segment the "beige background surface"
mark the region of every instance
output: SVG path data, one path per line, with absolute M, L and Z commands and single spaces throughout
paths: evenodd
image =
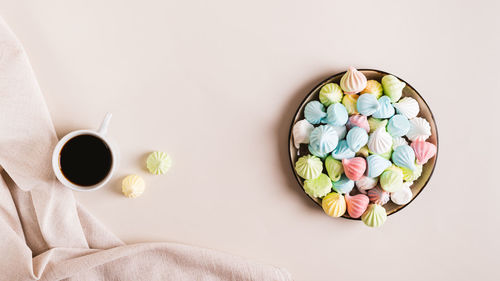
M 109 134 L 119 143 L 122 154 L 121 167 L 112 183 L 97 192 L 74 195 L 125 242 L 156 241 L 173 241 L 217 249 L 288 268 L 297 280 L 455 280 L 498 280 L 498 254 L 500 250 L 498 116 L 500 85 L 499 1 L 365 1 L 203 1 L 53 1 L 1 0 L 2 15 L 25 45 L 45 96 L 60 137 L 73 129 L 97 127 L 106 110 L 114 114 Z M 343 70 L 350 65 L 366 68 L 376 68 L 394 73 L 408 81 L 425 97 L 435 114 L 440 134 L 440 154 L 436 171 L 429 185 L 413 204 L 389 219 L 382 229 L 370 229 L 358 222 L 329 218 L 301 192 L 291 173 L 287 156 L 287 139 L 290 120 L 300 101 L 314 85 L 329 75 Z M 154 149 L 166 150 L 176 163 L 167 175 L 159 177 L 148 175 L 143 169 L 144 155 Z M 140 199 L 129 200 L 119 194 L 119 183 L 122 177 L 130 172 L 145 176 L 149 189 Z

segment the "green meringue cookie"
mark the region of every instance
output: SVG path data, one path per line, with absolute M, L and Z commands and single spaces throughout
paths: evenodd
M 344 170 L 343 171 L 343 166 L 341 161 L 335 159 L 331 156 L 328 156 L 325 161 L 325 165 L 327 172 L 329 176 L 332 181 L 338 181 L 340 178 Z
M 369 152 L 371 155 L 375 154 L 380 156 L 384 158 L 384 159 L 391 160 L 391 158 L 393 151 L 391 148 L 390 150 L 384 153 L 380 154 L 374 153 L 373 151 L 369 150 Z
M 332 186 L 332 182 L 329 177 L 325 174 L 321 173 L 317 178 L 313 179 L 309 179 L 304 181 L 304 191 L 309 195 L 312 197 L 317 198 L 322 197 L 326 195 L 331 192 Z
M 386 127 L 388 123 L 388 120 L 386 119 L 380 119 L 372 117 L 370 117 L 369 119 L 368 117 L 368 122 L 370 129 L 370 133 L 372 133 L 376 130 L 381 127 Z
M 150 154 L 147 158 L 146 163 L 147 169 L 148 169 L 150 173 L 157 175 L 165 174 L 168 171 L 172 164 L 172 160 L 170 156 L 164 152 L 159 151 L 155 151 Z
M 413 171 L 409 169 L 405 168 L 401 168 L 403 175 L 403 177 L 404 181 L 411 182 L 415 181 L 416 180 L 421 176 L 422 172 L 422 165 L 416 164 L 415 165 L 415 170 Z
M 323 169 L 323 164 L 320 158 L 317 157 L 312 155 L 305 155 L 307 156 L 303 156 L 298 159 L 295 165 L 295 169 L 298 175 L 303 178 L 307 180 L 308 179 L 314 179 L 318 177 L 321 173 Z
M 381 79 L 383 89 L 385 94 L 386 95 L 390 98 L 392 103 L 398 102 L 402 95 L 402 91 L 406 84 L 394 76 L 392 75 L 386 75 Z
M 341 88 L 338 84 L 334 83 L 328 83 L 321 88 L 319 95 L 319 99 L 322 104 L 327 107 L 334 103 L 342 102 L 343 92 Z
M 367 209 L 363 214 L 361 218 L 362 220 L 365 224 L 366 225 L 370 227 L 379 227 L 384 224 L 387 218 L 387 214 L 385 208 L 380 205 L 376 204 L 370 204 Z
M 402 168 L 399 167 L 393 164 L 394 165 L 389 166 L 385 171 L 394 171 L 398 173 L 403 173 Z
M 403 185 L 403 173 L 402 171 L 392 170 L 385 170 L 380 177 L 380 184 L 383 190 L 387 191 L 388 192 L 395 192 L 401 189 Z

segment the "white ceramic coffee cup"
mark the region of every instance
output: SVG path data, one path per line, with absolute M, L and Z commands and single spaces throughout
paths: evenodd
M 107 113 L 98 130 L 77 130 L 69 133 L 62 138 L 57 144 L 54 149 L 52 157 L 52 164 L 53 170 L 58 180 L 64 185 L 74 190 L 81 191 L 91 191 L 96 190 L 105 185 L 111 178 L 117 166 L 118 160 L 118 151 L 113 143 L 105 136 L 112 115 L 111 113 Z M 103 180 L 96 184 L 91 186 L 83 186 L 77 185 L 68 180 L 62 173 L 60 163 L 60 153 L 65 144 L 70 140 L 79 135 L 91 135 L 96 137 L 103 141 L 110 149 L 112 160 L 109 172 Z

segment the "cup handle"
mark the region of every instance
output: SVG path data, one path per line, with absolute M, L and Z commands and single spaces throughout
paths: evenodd
M 102 135 L 105 135 L 107 132 L 108 126 L 110 122 L 112 115 L 111 113 L 107 113 L 104 118 L 97 132 Z

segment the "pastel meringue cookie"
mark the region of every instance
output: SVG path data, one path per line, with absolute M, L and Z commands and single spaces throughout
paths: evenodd
M 380 184 L 383 190 L 387 191 L 388 192 L 395 192 L 402 188 L 403 180 L 403 176 L 402 172 L 400 172 L 393 170 L 386 170 L 388 171 L 384 171 L 380 177 Z
M 437 147 L 433 144 L 429 142 L 417 140 L 411 143 L 411 148 L 414 150 L 415 156 L 417 160 L 416 163 L 422 165 L 428 162 L 428 160 L 435 156 L 437 152 Z
M 410 128 L 407 134 L 405 135 L 407 136 L 409 140 L 414 141 L 419 140 L 424 141 L 431 136 L 431 129 L 430 125 L 426 119 L 420 117 L 416 117 L 410 120 Z
M 352 151 L 356 152 L 360 150 L 360 149 L 368 143 L 368 134 L 365 129 L 363 129 L 359 127 L 354 127 L 349 130 L 347 134 L 346 139 L 348 146 Z
M 350 217 L 355 218 L 359 218 L 366 210 L 369 204 L 369 200 L 367 196 L 363 194 L 359 194 L 352 196 L 348 194 L 345 195 L 345 200 L 347 207 L 347 211 Z
M 366 225 L 370 227 L 379 227 L 383 225 L 387 219 L 387 214 L 385 208 L 380 205 L 376 204 L 370 204 L 367 209 L 363 214 L 361 218 L 362 220 L 365 224 Z
M 342 98 L 342 103 L 345 107 L 347 111 L 350 115 L 359 113 L 358 112 L 357 109 L 357 102 L 359 98 L 359 95 L 344 95 L 343 100 Z
M 414 98 L 410 97 L 404 97 L 396 103 L 394 105 L 395 108 L 398 113 L 403 115 L 409 119 L 415 118 L 418 114 L 420 109 L 418 103 Z
M 403 89 L 406 85 L 405 83 L 399 80 L 399 79 L 392 75 L 386 75 L 381 79 L 383 89 L 385 94 L 385 95 L 389 96 L 392 102 L 396 102 L 401 98 Z
M 354 186 L 354 181 L 351 180 L 344 175 L 342 175 L 340 179 L 340 180 L 333 182 L 333 190 L 339 193 L 345 194 L 346 193 L 350 193 Z
M 421 166 L 423 165 L 416 164 L 415 167 L 416 167 L 415 170 L 411 170 L 403 167 L 404 168 L 401 168 L 403 175 L 403 177 L 404 181 L 411 182 L 415 181 L 416 180 L 421 176 L 423 167 Z
M 335 130 L 331 126 L 325 125 L 320 125 L 312 130 L 310 137 L 310 146 L 316 151 L 321 154 L 326 154 L 332 152 L 336 147 L 338 143 L 339 139 L 337 134 Z
M 311 133 L 314 128 L 315 127 L 306 120 L 304 118 L 303 120 L 297 121 L 294 125 L 292 131 L 294 146 L 298 149 L 300 148 L 300 144 L 308 144 L 309 142 L 309 137 Z
M 373 178 L 366 176 L 362 176 L 359 180 L 355 181 L 355 184 L 358 190 L 362 193 L 366 193 L 366 191 L 371 189 L 375 187 L 376 186 L 378 182 L 378 178 Z
M 159 151 L 155 151 L 150 154 L 147 158 L 146 163 L 147 168 L 149 172 L 155 175 L 159 175 L 164 174 L 169 170 L 172 164 L 172 160 L 171 158 L 167 153 Z
M 375 155 L 371 155 L 366 158 L 367 164 L 367 176 L 371 178 L 374 178 L 379 176 L 388 168 L 392 165 L 391 161 L 388 160 L 384 158 L 379 155 L 373 154 Z
M 364 158 L 360 157 L 355 157 L 353 158 L 347 159 L 343 159 L 342 162 L 343 167 L 346 177 L 353 181 L 358 181 L 356 180 L 362 179 L 361 178 L 366 170 L 366 161 Z
M 322 197 L 326 195 L 331 191 L 332 187 L 332 182 L 329 177 L 325 174 L 321 173 L 317 178 L 312 179 L 308 179 L 304 181 L 304 191 L 310 196 L 314 198 L 318 198 Z
M 378 100 L 383 93 L 383 88 L 381 84 L 378 81 L 374 80 L 368 80 L 365 89 L 359 94 L 369 93 L 373 94 Z
M 382 127 L 383 128 L 385 129 L 388 123 L 388 120 L 386 119 L 380 119 L 372 117 L 368 118 L 368 120 L 370 128 L 370 133 L 372 133 L 377 130 L 377 129 Z
M 400 114 L 396 114 L 390 118 L 387 126 L 387 130 L 389 134 L 393 137 L 401 137 L 407 134 L 410 128 L 410 123 L 408 119 L 403 115 Z
M 413 150 L 410 146 L 406 145 L 402 145 L 402 146 L 397 147 L 392 154 L 392 162 L 396 165 L 400 167 L 403 167 L 411 170 L 415 170 L 415 154 Z
M 295 164 L 295 170 L 300 177 L 304 179 L 313 179 L 318 177 L 321 173 L 323 169 L 323 164 L 321 160 L 317 157 L 312 155 L 307 155 L 299 158 Z
M 341 217 L 346 211 L 346 204 L 345 199 L 343 195 L 335 192 L 332 192 L 328 194 L 322 199 L 322 207 L 325 213 L 330 216 L 333 217 Z
M 327 171 L 327 173 L 332 181 L 338 181 L 344 171 L 343 166 L 341 161 L 335 159 L 331 156 L 328 156 L 325 161 L 325 167 Z
M 336 126 L 345 126 L 348 120 L 348 113 L 346 109 L 343 105 L 339 103 L 335 103 L 335 104 L 330 105 L 327 110 L 327 113 L 326 122 L 331 125 Z
M 366 76 L 362 73 L 353 67 L 351 65 L 347 71 L 342 77 L 340 83 L 341 88 L 344 90 L 345 94 L 355 94 L 360 92 L 364 89 L 366 88 L 367 82 Z
M 315 146 L 312 146 L 310 143 L 308 146 L 309 153 L 311 153 L 313 155 L 322 159 L 325 159 L 329 154 L 329 152 L 318 150 L 320 149 Z
M 314 125 L 316 125 L 324 122 L 326 118 L 327 114 L 325 111 L 325 108 L 323 104 L 318 101 L 309 101 L 311 102 L 307 103 L 304 109 L 304 116 L 307 121 Z
M 400 137 L 393 137 L 393 143 L 392 148 L 394 149 L 398 147 L 398 146 L 407 145 L 408 145 L 408 143 L 404 138 Z
M 368 116 L 372 115 L 380 109 L 380 104 L 375 95 L 368 93 L 364 94 L 363 94 L 358 98 L 357 105 L 357 111 L 361 114 Z
M 377 154 L 382 154 L 387 152 L 391 150 L 392 146 L 392 138 L 390 134 L 386 132 L 385 127 L 379 127 L 377 130 L 372 133 L 369 137 L 368 144 L 368 148 L 373 152 Z
M 365 158 L 369 156 L 369 150 L 367 146 L 367 145 L 363 146 L 356 154 L 356 156 L 360 156 L 365 157 Z
M 391 99 L 387 96 L 383 96 L 378 99 L 379 107 L 372 115 L 373 117 L 378 118 L 383 118 L 387 119 L 391 117 L 395 114 L 395 110 L 391 103 Z
M 394 171 L 398 173 L 401 173 L 402 175 L 402 168 L 397 166 L 393 164 L 394 165 L 392 165 L 385 170 L 388 171 Z
M 359 127 L 365 129 L 365 130 L 368 134 L 370 131 L 370 127 L 366 116 L 364 115 L 358 114 L 354 114 L 350 116 L 348 120 L 347 127 L 348 128 L 350 129 L 354 127 Z
M 413 194 L 410 187 L 413 183 L 414 182 L 405 182 L 400 190 L 396 192 L 391 193 L 390 197 L 392 202 L 393 202 L 398 205 L 405 205 L 409 203 L 412 199 L 413 198 Z
M 379 187 L 377 185 L 377 187 L 367 190 L 367 195 L 369 199 L 370 202 L 373 203 L 381 205 L 385 205 L 390 199 L 390 193 L 383 190 Z
M 392 149 L 388 150 L 387 152 L 379 154 L 376 155 L 378 155 L 388 160 L 391 160 L 392 152 L 393 152 Z M 375 154 L 377 153 L 375 153 L 371 151 L 370 150 L 370 154 Z
M 328 83 L 321 88 L 319 95 L 319 99 L 322 104 L 328 107 L 332 104 L 341 102 L 342 100 L 343 94 L 342 90 L 338 84 L 334 83 Z
M 340 160 L 348 158 L 352 158 L 355 157 L 355 152 L 351 150 L 349 148 L 346 140 L 340 140 L 337 146 L 331 154 L 331 156 L 335 159 Z
M 122 192 L 126 197 L 130 198 L 134 198 L 138 197 L 144 193 L 146 187 L 145 182 L 142 177 L 138 176 L 139 175 L 131 174 L 133 175 L 129 175 L 122 180 Z
M 346 126 L 337 126 L 327 125 L 329 126 L 336 131 L 337 134 L 339 139 L 340 140 L 345 138 L 347 133 L 347 130 Z

